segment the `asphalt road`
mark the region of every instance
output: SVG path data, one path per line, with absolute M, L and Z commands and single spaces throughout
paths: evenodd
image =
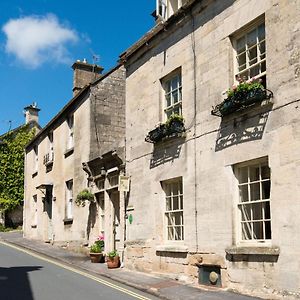
M 96 300 L 100 299 L 119 300 L 117 299 L 127 300 L 138 299 L 145 300 L 149 299 L 154 300 L 159 299 L 155 297 L 106 279 L 76 270 L 67 266 L 38 256 L 34 254 L 27 253 L 0 243 L 0 300 L 85 300 Z

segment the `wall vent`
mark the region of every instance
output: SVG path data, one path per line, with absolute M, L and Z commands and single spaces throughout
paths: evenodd
M 221 273 L 220 266 L 202 265 L 199 268 L 198 275 L 199 275 L 198 279 L 198 283 L 201 284 L 205 285 L 221 287 L 222 286 L 221 277 Z

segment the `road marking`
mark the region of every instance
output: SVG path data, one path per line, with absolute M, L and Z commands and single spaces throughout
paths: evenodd
M 2 244 L 22 252 L 34 257 L 53 264 L 60 267 L 73 272 L 91 279 L 102 284 L 129 295 L 135 298 L 142 300 L 152 300 L 149 298 L 145 297 L 127 289 L 126 289 L 114 284 L 85 272 L 76 269 L 71 267 L 55 261 L 51 259 L 46 258 L 31 251 L 11 244 L 0 240 L 0 244 Z

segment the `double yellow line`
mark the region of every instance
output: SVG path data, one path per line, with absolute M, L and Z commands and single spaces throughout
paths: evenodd
M 39 259 L 55 265 L 65 269 L 83 276 L 93 280 L 104 285 L 114 289 L 131 296 L 134 298 L 142 300 L 150 300 L 150 298 L 145 297 L 127 289 L 126 289 L 114 284 L 85 272 L 76 269 L 58 262 L 44 257 L 30 251 L 22 248 L 0 240 L 0 244 L 7 246 L 22 252 Z

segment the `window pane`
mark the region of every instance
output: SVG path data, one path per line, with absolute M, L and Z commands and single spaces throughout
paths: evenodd
M 182 239 L 182 234 L 181 227 L 175 227 L 175 240 L 182 240 L 183 238 Z
M 253 238 L 256 239 L 264 239 L 263 230 L 263 222 L 254 222 L 253 225 Z
M 265 54 L 264 56 L 265 53 L 265 49 L 266 51 L 265 46 L 265 42 L 261 42 L 259 45 L 260 53 L 262 55 L 264 55 L 260 57 L 262 58 L 261 59 L 265 58 Z
M 176 76 L 171 82 L 171 90 L 176 90 L 178 87 L 178 77 Z
M 260 72 L 260 66 L 258 65 L 250 69 L 250 78 L 251 78 L 259 74 Z
M 167 119 L 168 118 L 172 115 L 173 111 L 171 108 L 170 110 L 166 110 L 166 113 L 165 111 L 166 114 Z
M 251 238 L 251 223 L 242 223 L 242 239 L 245 240 L 250 240 Z
M 253 47 L 249 50 L 248 55 L 249 61 L 249 65 L 252 65 L 256 63 L 257 61 L 257 47 L 255 47 L 257 46 Z
M 181 87 L 178 91 L 178 100 L 179 102 L 182 101 L 182 92 Z
M 168 240 L 174 240 L 174 238 L 173 227 L 168 227 Z
M 243 37 L 237 40 L 237 52 L 238 54 L 245 51 L 245 37 Z
M 265 24 L 263 24 L 259 26 L 258 29 L 258 38 L 259 40 L 263 40 L 265 37 Z
M 174 106 L 173 113 L 175 114 L 179 114 L 180 116 L 181 113 L 180 106 L 176 106 L 175 108 Z
M 264 181 L 266 182 L 262 182 L 262 199 L 270 199 L 270 181 Z
M 178 102 L 178 94 L 177 89 L 176 91 L 172 92 L 172 101 L 173 103 L 171 104 L 174 104 Z
M 265 239 L 271 239 L 271 223 L 272 222 L 269 221 L 265 222 Z
M 179 208 L 179 197 L 177 196 L 176 195 L 173 199 L 173 210 L 178 210 Z
M 240 209 L 241 209 L 242 222 L 243 221 L 250 221 L 251 219 L 251 205 L 241 205 Z
M 253 183 L 255 184 L 250 184 L 250 189 L 251 201 L 260 200 L 260 183 Z
M 183 210 L 183 196 L 180 196 L 180 209 Z
M 258 165 L 254 166 L 249 167 L 250 178 L 250 182 L 257 181 L 260 179 L 259 172 L 260 172 L 259 167 Z
M 181 213 L 177 213 L 175 214 L 174 215 L 175 225 L 182 225 L 181 220 L 182 222 Z
M 238 56 L 237 57 L 238 62 L 239 70 L 240 71 L 244 70 L 246 67 L 246 54 L 245 52 L 243 53 Z
M 270 220 L 270 205 L 269 201 L 265 202 L 264 203 L 264 219 L 268 220 L 269 218 Z
M 256 29 L 253 30 L 249 33 L 247 35 L 247 45 L 249 49 L 252 46 L 256 44 Z
M 248 185 L 243 185 L 239 187 L 240 193 L 240 202 L 247 202 L 249 201 L 248 194 Z
M 181 77 L 179 74 L 177 78 L 178 82 L 178 87 L 181 87 Z
M 165 87 L 166 93 L 169 93 L 171 90 L 171 82 L 169 81 L 167 81 Z
M 171 98 L 170 94 L 166 94 L 165 96 L 166 102 L 166 107 L 169 107 L 171 104 Z
M 166 215 L 168 220 L 168 224 L 169 226 L 173 225 L 173 219 L 172 221 L 171 213 L 167 213 Z
M 240 74 L 240 77 L 244 80 L 246 80 L 250 78 L 250 70 L 246 70 L 246 71 Z
M 251 205 L 252 207 L 252 220 L 262 220 L 263 218 L 262 209 L 263 203 L 255 203 Z
M 169 211 L 171 210 L 171 199 L 172 198 L 168 197 L 166 199 L 166 210 Z
M 261 73 L 266 71 L 266 62 L 265 61 L 261 63 Z
M 239 183 L 244 183 L 248 182 L 248 167 L 243 167 L 245 168 L 240 168 L 239 171 Z
M 262 166 L 261 167 L 261 175 L 262 179 L 269 179 L 270 177 L 270 168 L 268 166 L 264 165 Z

